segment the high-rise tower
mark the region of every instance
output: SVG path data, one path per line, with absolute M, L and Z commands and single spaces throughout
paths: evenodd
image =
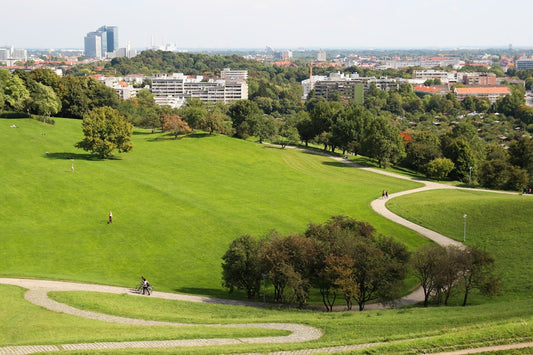
M 118 49 L 118 27 L 114 26 L 102 26 L 96 31 L 87 33 L 84 39 L 85 56 L 92 58 L 100 59 L 106 57 L 106 53 L 111 53 Z

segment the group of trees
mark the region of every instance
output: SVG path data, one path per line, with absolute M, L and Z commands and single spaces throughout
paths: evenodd
M 478 247 L 467 247 L 461 248 L 454 246 L 444 247 L 430 243 L 420 248 L 412 254 L 411 263 L 413 271 L 424 291 L 424 307 L 428 306 L 431 296 L 434 303 L 448 305 L 450 297 L 459 292 L 463 294 L 462 306 L 466 306 L 469 295 L 475 288 L 485 295 L 492 295 L 499 292 L 500 282 L 494 271 L 495 265 L 495 260 L 489 253 Z
M 80 119 L 94 108 L 107 106 L 117 109 L 121 100 L 113 89 L 89 77 L 60 76 L 48 69 L 36 69 L 29 72 L 18 69 L 11 73 L 7 70 L 0 68 L 0 110 L 22 112 L 49 117 L 55 115 Z
M 323 304 L 329 312 L 333 309 L 337 296 L 344 298 L 347 308 L 351 309 L 354 300 L 362 311 L 369 300 L 378 299 L 382 302 L 390 302 L 398 297 L 406 273 L 409 254 L 405 246 L 391 238 L 376 235 L 374 228 L 368 224 L 343 216 L 335 216 L 323 225 L 310 224 L 307 230 L 301 235 L 292 235 L 284 236 L 273 233 L 264 239 L 258 240 L 246 235 L 240 237 L 233 241 L 223 257 L 223 285 L 231 291 L 235 289 L 245 290 L 249 299 L 259 295 L 262 280 L 266 277 L 274 289 L 273 298 L 275 302 L 294 302 L 301 306 L 307 302 L 311 288 L 316 286 L 321 292 Z
M 486 295 L 491 295 L 499 291 L 499 280 L 494 274 L 494 259 L 486 252 L 476 247 L 454 248 L 445 248 L 432 244 L 421 248 L 412 254 L 407 249 L 405 245 L 392 238 L 378 235 L 372 225 L 344 216 L 335 216 L 323 224 L 310 224 L 304 234 L 283 236 L 273 233 L 259 240 L 245 234 L 232 242 L 222 258 L 222 284 L 231 292 L 235 289 L 244 290 L 249 298 L 258 297 L 266 279 L 273 287 L 273 301 L 293 303 L 303 306 L 307 302 L 311 288 L 319 289 L 326 311 L 332 311 L 337 299 L 342 297 L 349 311 L 354 301 L 362 311 L 366 303 L 372 300 L 391 305 L 401 296 L 403 281 L 410 269 L 418 279 L 424 290 L 426 307 L 432 295 L 436 303 L 444 302 L 447 306 L 450 295 L 460 290 L 464 292 L 463 305 L 467 305 L 467 296 L 476 288 Z

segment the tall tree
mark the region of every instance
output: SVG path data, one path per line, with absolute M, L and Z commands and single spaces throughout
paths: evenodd
M 128 152 L 134 147 L 131 142 L 132 132 L 132 126 L 115 109 L 108 107 L 102 107 L 93 109 L 85 115 L 83 119 L 82 128 L 85 138 L 74 146 L 89 151 L 90 151 L 102 159 L 108 158 L 112 154 L 115 149 L 121 152 Z
M 381 167 L 387 168 L 391 163 L 394 164 L 404 157 L 405 151 L 399 129 L 391 124 L 387 118 L 381 117 L 376 117 L 370 124 L 364 135 L 361 146 L 361 153 L 377 160 L 380 168 Z
M 443 256 L 445 252 L 443 248 L 435 244 L 429 244 L 421 247 L 414 252 L 411 259 L 411 263 L 415 276 L 420 283 L 424 293 L 424 307 L 428 306 L 430 296 L 436 291 L 438 286 L 437 281 L 439 270 L 442 266 Z
M 61 102 L 60 100 L 51 87 L 42 84 L 36 81 L 34 90 L 32 93 L 32 97 L 31 110 L 40 115 L 47 116 L 54 115 L 58 113 L 61 109 Z
M 223 261 L 222 266 L 223 272 L 222 276 L 223 282 L 223 286 L 228 288 L 231 293 L 235 288 L 245 290 L 248 298 L 250 299 L 258 295 L 260 290 L 260 283 L 262 275 L 259 257 L 259 242 L 255 239 L 248 235 L 243 235 L 232 242 L 222 258 Z

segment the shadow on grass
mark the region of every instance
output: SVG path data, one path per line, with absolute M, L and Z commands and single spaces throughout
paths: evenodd
M 137 135 L 142 136 L 147 135 L 151 135 L 160 133 L 161 132 L 142 131 L 133 131 L 133 135 Z
M 106 159 L 100 159 L 95 155 L 88 153 L 81 153 L 61 152 L 55 152 L 51 153 L 47 153 L 42 156 L 50 159 L 65 160 L 80 160 L 93 161 L 116 160 L 122 160 L 122 158 L 116 156 L 112 156 Z
M 177 288 L 173 290 L 176 292 L 195 295 L 203 295 L 213 297 L 232 299 L 239 299 L 234 297 L 226 291 L 220 289 L 206 288 L 184 287 L 180 288 Z
M 347 164 L 343 162 L 333 161 L 328 161 L 321 163 L 328 166 L 338 167 L 347 168 L 354 168 L 354 166 L 350 165 Z M 357 168 L 356 166 L 355 168 Z

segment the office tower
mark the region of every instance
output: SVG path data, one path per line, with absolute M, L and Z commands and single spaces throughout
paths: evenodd
M 100 59 L 106 57 L 107 53 L 111 53 L 118 49 L 118 27 L 114 26 L 102 26 L 96 31 L 87 33 L 84 39 L 85 56 L 92 58 Z

